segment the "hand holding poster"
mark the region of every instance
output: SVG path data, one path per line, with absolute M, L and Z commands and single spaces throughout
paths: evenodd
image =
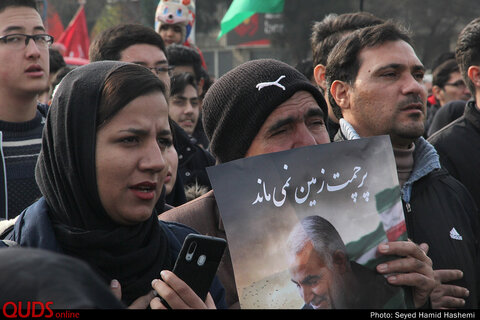
M 380 243 L 397 240 L 406 240 L 406 231 L 395 164 L 390 140 L 387 135 L 363 139 L 306 147 L 237 160 L 206 169 L 212 183 L 226 233 L 235 274 L 235 279 L 242 308 L 375 308 L 405 308 L 404 289 L 388 284 L 384 276 L 375 271 L 375 266 L 388 257 L 378 254 L 377 247 Z

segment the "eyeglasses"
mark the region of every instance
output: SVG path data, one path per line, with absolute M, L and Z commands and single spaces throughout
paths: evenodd
M 154 67 L 147 67 L 148 69 L 152 71 L 157 75 L 159 75 L 163 73 L 168 73 L 169 77 L 171 75 L 171 71 L 175 68 L 172 66 L 156 66 Z
M 15 49 L 24 49 L 32 38 L 38 48 L 48 48 L 54 41 L 54 37 L 50 35 L 46 34 L 37 34 L 33 35 L 21 34 L 11 34 L 0 37 L 0 41 L 10 48 Z
M 459 88 L 465 88 L 466 86 L 465 82 L 462 80 L 457 80 L 456 82 L 450 83 L 445 83 L 444 87 L 445 86 L 448 85 L 453 86 Z

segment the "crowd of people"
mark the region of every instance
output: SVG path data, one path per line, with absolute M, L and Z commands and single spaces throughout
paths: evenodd
M 208 75 L 200 50 L 187 42 L 187 20 L 176 21 L 157 13 L 156 28 L 135 24 L 121 24 L 103 31 L 91 42 L 88 65 L 69 68 L 51 46 L 55 39 L 48 35 L 34 0 L 1 0 L 0 7 L 0 118 L 7 204 L 0 218 L 0 264 L 1 278 L 0 306 L 9 301 L 53 301 L 52 308 L 150 308 L 239 309 L 240 304 L 228 245 L 205 302 L 171 271 L 186 236 L 192 232 L 228 239 L 206 168 L 238 159 L 295 148 L 382 135 L 391 137 L 409 241 L 383 242 L 377 252 L 393 258 L 376 266 L 371 285 L 379 300 L 360 294 L 352 274 L 364 272 L 361 266 L 348 260 L 343 252 L 336 263 L 323 250 L 314 224 L 325 224 L 314 217 L 304 220 L 292 236 L 292 263 L 290 271 L 307 308 L 333 307 L 377 308 L 400 287 L 409 288 L 410 308 L 478 308 L 480 297 L 480 201 L 476 197 L 480 182 L 480 171 L 475 161 L 480 150 L 480 108 L 476 102 L 480 97 L 480 18 L 470 22 L 460 33 L 455 51 L 436 63 L 430 94 L 423 81 L 427 70 L 417 56 L 409 34 L 397 22 L 387 21 L 365 12 L 332 14 L 313 24 L 311 38 L 312 60 L 307 60 L 305 71 L 274 59 L 251 60 L 237 66 L 214 81 Z M 325 303 L 315 282 L 304 285 L 320 271 L 303 265 L 308 264 L 330 269 L 334 264 L 351 271 L 344 284 L 350 288 L 348 296 L 331 295 Z M 444 111 L 456 108 L 444 116 L 441 124 L 436 121 Z M 337 234 L 333 229 L 326 237 L 333 241 Z

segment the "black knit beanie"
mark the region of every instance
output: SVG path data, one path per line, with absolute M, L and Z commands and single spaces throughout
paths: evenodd
M 305 91 L 310 92 L 323 111 L 326 124 L 328 112 L 326 103 L 321 93 L 304 75 L 288 64 L 274 59 L 260 59 L 247 62 L 238 66 L 222 76 L 209 88 L 203 101 L 202 112 L 204 129 L 210 141 L 210 149 L 219 162 L 223 163 L 244 157 L 253 140 L 268 117 L 277 107 L 299 91 Z

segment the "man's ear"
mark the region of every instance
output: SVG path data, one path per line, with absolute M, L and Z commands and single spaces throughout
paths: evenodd
M 442 88 L 438 87 L 440 86 L 435 85 L 433 86 L 432 87 L 432 93 L 436 99 L 438 101 L 440 97 L 442 89 Z
M 315 66 L 314 71 L 314 77 L 315 81 L 319 87 L 320 87 L 324 90 L 326 89 L 325 76 L 325 72 L 326 68 L 324 65 L 320 64 L 319 64 Z
M 472 81 L 476 88 L 480 88 L 480 66 L 470 66 L 468 69 L 467 74 L 471 81 Z
M 333 264 L 334 265 L 336 270 L 337 270 L 342 274 L 346 272 L 347 270 L 348 257 L 347 257 L 346 253 L 340 250 L 336 250 L 333 254 L 332 256 Z
M 330 88 L 330 93 L 339 107 L 343 110 L 343 109 L 347 109 L 350 107 L 349 102 L 349 95 L 350 85 L 344 82 L 339 80 L 335 80 L 332 84 Z

